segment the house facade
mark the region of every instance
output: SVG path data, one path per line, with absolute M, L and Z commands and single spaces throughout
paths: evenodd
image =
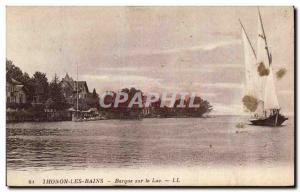
M 79 99 L 86 99 L 89 93 L 89 91 L 86 81 L 75 81 L 75 83 L 74 90 L 77 95 L 77 91 L 76 86 L 78 86 L 78 95 Z
M 24 85 L 20 82 L 12 78 L 8 78 L 6 84 L 6 102 L 9 103 L 23 104 L 26 103 L 26 95 L 24 89 Z
M 76 101 L 77 97 L 77 92 L 78 94 L 78 99 L 85 99 L 88 97 L 89 91 L 86 81 L 74 81 L 73 78 L 66 74 L 64 78 L 63 77 L 61 82 L 62 92 L 68 103 L 72 104 Z

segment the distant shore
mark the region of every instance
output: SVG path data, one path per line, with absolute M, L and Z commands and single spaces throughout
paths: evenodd
M 55 118 L 47 118 L 46 116 L 42 118 L 36 118 L 32 116 L 18 115 L 6 115 L 6 123 L 13 123 L 32 122 L 51 122 L 68 121 L 72 121 L 72 117 L 68 115 L 53 117 Z M 188 116 L 182 115 L 176 116 L 168 115 L 164 116 L 154 115 L 150 115 L 152 116 L 133 117 L 116 117 L 108 116 L 104 119 L 95 120 L 95 121 L 108 120 L 133 120 L 152 119 L 158 119 L 177 118 L 211 118 L 215 117 L 214 115 L 194 116 Z

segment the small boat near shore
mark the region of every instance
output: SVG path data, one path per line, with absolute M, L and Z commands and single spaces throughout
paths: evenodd
M 78 82 L 78 63 L 77 66 L 77 70 L 76 93 L 76 110 L 72 108 L 71 111 L 73 111 L 72 117 L 72 121 L 75 122 L 93 121 L 103 120 L 107 119 L 106 117 L 102 116 L 99 114 L 97 109 L 96 108 L 92 108 L 86 111 L 80 110 L 79 109 L 79 105 L 78 98 L 79 100 Z
M 91 121 L 106 120 L 107 120 L 107 118 L 102 116 L 89 117 L 85 117 L 81 118 L 82 117 L 75 117 L 75 115 L 72 119 L 72 121 L 77 122 Z

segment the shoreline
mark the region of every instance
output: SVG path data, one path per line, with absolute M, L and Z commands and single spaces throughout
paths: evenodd
M 182 117 L 178 116 L 179 117 L 150 117 L 134 118 L 110 118 L 104 119 L 92 120 L 95 121 L 112 120 L 122 120 L 126 121 L 130 120 L 139 121 L 143 119 L 174 119 L 178 118 L 178 119 L 199 118 L 203 119 L 210 118 L 216 118 L 214 117 L 207 116 L 205 117 L 200 117 L 186 116 Z M 6 124 L 15 123 L 25 123 L 29 122 L 33 123 L 34 122 L 38 123 L 45 122 L 60 122 L 73 121 L 71 120 L 65 120 L 43 121 L 45 120 L 39 121 L 30 120 L 26 121 L 7 121 L 6 119 Z M 81 122 L 85 122 L 87 121 L 83 121 Z
M 190 116 L 166 117 L 143 117 L 139 119 L 135 118 L 112 118 L 93 120 L 95 121 L 99 121 L 114 120 L 118 120 L 127 121 L 131 120 L 136 121 L 140 121 L 144 119 L 198 119 L 196 118 L 203 119 L 208 119 L 222 117 L 241 117 L 245 118 L 250 117 L 249 115 L 245 115 L 223 114 L 220 114 L 216 115 L 212 115 L 197 117 Z M 7 121 L 6 119 L 6 124 L 25 123 L 42 123 L 62 122 L 69 122 L 73 120 L 65 120 L 47 121 L 36 121 L 32 120 L 18 121 Z M 287 115 L 287 117 L 292 118 L 294 118 L 294 115 Z M 83 121 L 81 122 L 85 122 L 87 121 Z

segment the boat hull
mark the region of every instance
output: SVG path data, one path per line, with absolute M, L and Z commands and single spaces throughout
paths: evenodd
M 277 117 L 276 113 L 275 115 L 272 115 L 266 118 L 256 119 L 252 119 L 249 121 L 253 124 L 251 125 L 264 126 L 273 126 L 271 127 L 281 126 L 283 122 L 287 120 L 288 118 L 280 114 L 279 113 Z

